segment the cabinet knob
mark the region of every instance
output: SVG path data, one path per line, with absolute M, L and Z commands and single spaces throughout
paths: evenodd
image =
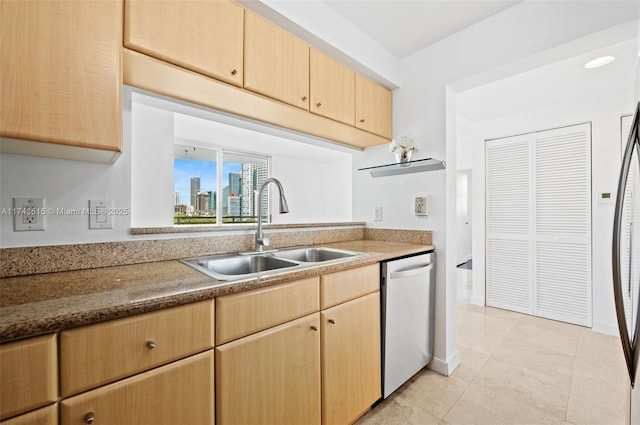
M 327 321 L 331 324 L 335 324 L 336 323 L 334 319 L 330 319 Z
M 149 350 L 151 350 L 156 348 L 156 343 L 153 341 L 147 341 L 146 345 Z
M 85 423 L 90 424 L 91 424 L 94 422 L 95 418 L 94 412 L 90 411 L 84 417 L 84 419 Z
M 306 101 L 307 99 L 307 97 L 306 96 L 302 96 L 301 100 L 302 98 L 302 101 Z
M 316 103 L 317 108 L 318 107 L 321 107 L 322 103 L 321 105 L 321 102 L 320 102 Z
M 236 75 L 238 71 L 236 70 L 238 69 L 233 69 L 231 72 L 232 75 Z
M 365 119 L 360 119 L 359 121 L 360 123 L 364 123 L 365 121 Z
M 310 329 L 314 331 L 317 331 L 318 330 L 317 326 L 311 326 Z

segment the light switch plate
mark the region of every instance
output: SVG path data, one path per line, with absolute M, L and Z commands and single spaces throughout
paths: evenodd
M 425 195 L 425 197 L 415 197 L 414 202 L 414 211 L 415 215 L 424 216 L 428 215 L 428 199 Z
M 45 215 L 44 202 L 44 198 L 20 198 L 16 197 L 14 200 L 14 231 L 32 231 L 37 230 L 41 231 L 45 230 L 44 223 Z
M 89 200 L 89 229 L 113 229 L 113 218 L 111 214 L 112 204 L 112 200 Z

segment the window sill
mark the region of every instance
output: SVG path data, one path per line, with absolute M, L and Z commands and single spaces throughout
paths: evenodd
M 211 232 L 255 231 L 257 224 L 229 224 L 227 225 L 184 225 L 169 227 L 133 228 L 130 229 L 130 234 L 135 235 L 170 234 L 200 233 Z M 335 227 L 364 227 L 366 222 L 333 222 L 331 223 L 306 223 L 284 224 L 264 224 L 262 228 L 266 230 L 283 229 L 305 229 Z

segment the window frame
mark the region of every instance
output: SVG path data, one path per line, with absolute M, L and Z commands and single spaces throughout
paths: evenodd
M 259 153 L 231 149 L 218 145 L 212 145 L 193 140 L 179 139 L 174 140 L 173 168 L 172 172 L 173 176 L 173 181 L 172 190 L 175 194 L 176 189 L 175 182 L 175 160 L 184 158 L 176 158 L 176 147 L 193 148 L 206 150 L 215 155 L 216 173 L 216 187 L 212 193 L 223 194 L 224 184 L 224 172 L 225 154 L 231 156 L 237 156 L 266 162 L 267 174 L 267 179 L 271 177 L 272 171 L 272 156 Z M 231 226 L 241 224 L 254 224 L 253 222 L 249 223 L 224 223 L 224 215 L 219 214 L 224 211 L 223 196 L 216 196 L 215 215 L 215 223 L 191 224 L 175 224 L 175 213 L 174 214 L 173 228 L 181 228 L 186 225 L 197 226 L 214 226 L 218 227 Z M 271 223 L 271 206 L 269 190 L 267 190 L 267 223 Z M 256 214 L 256 222 L 260 219 Z M 175 210 L 175 204 L 171 207 Z

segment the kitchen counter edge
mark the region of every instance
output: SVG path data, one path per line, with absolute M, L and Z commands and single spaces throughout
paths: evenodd
M 434 245 L 425 245 L 365 240 L 325 244 L 321 246 L 361 252 L 367 255 L 347 260 L 276 273 L 256 278 L 222 282 L 205 275 L 176 260 L 16 277 L 0 278 L 0 343 L 39 335 L 190 303 L 235 293 L 380 262 L 390 259 L 434 250 Z

